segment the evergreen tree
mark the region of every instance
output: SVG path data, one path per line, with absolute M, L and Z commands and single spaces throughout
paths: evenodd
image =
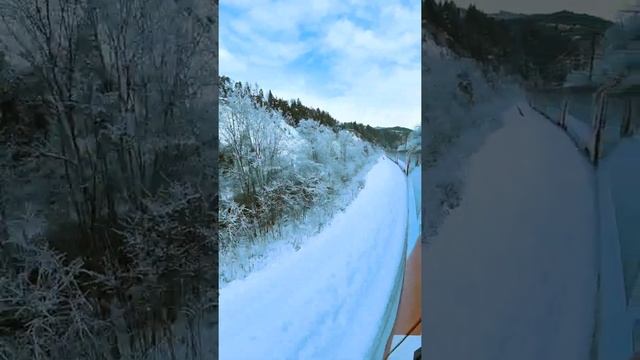
M 267 103 L 270 108 L 274 108 L 275 103 L 274 102 L 274 97 L 270 89 L 268 92 L 268 94 Z

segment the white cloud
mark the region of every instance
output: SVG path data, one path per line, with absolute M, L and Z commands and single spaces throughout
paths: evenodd
M 420 123 L 420 52 L 420 1 L 416 0 L 408 6 L 400 2 L 374 2 L 358 0 L 340 1 L 331 0 L 295 1 L 265 1 L 223 0 L 220 9 L 221 40 L 220 72 L 236 80 L 257 83 L 266 90 L 270 89 L 278 96 L 286 99 L 299 98 L 307 105 L 327 110 L 337 119 L 344 122 L 356 121 L 374 126 L 403 126 L 412 127 Z
M 231 73 L 240 73 L 245 72 L 247 68 L 244 62 L 238 59 L 225 48 L 220 43 L 219 48 L 219 67 L 226 72 Z

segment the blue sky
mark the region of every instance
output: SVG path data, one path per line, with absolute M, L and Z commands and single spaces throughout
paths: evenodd
M 220 74 L 228 76 L 233 80 L 257 84 L 266 91 L 271 90 L 276 96 L 287 99 L 298 98 L 306 105 L 323 109 L 342 122 L 354 121 L 375 126 L 403 126 L 411 128 L 420 124 L 421 67 L 420 62 L 420 0 L 375 1 L 359 0 L 316 0 L 304 1 L 286 0 L 221 0 L 219 10 Z

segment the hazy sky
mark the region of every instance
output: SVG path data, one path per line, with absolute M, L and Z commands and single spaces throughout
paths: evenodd
M 306 105 L 323 109 L 342 122 L 354 121 L 375 126 L 403 126 L 411 128 L 419 124 L 421 119 L 420 14 L 421 0 L 372 1 L 368 0 L 221 0 L 219 9 L 220 73 L 236 81 L 256 83 L 266 91 L 270 89 L 277 96 L 285 99 L 298 98 Z
M 490 13 L 497 12 L 501 10 L 520 13 L 548 13 L 563 10 L 569 10 L 575 12 L 591 14 L 611 20 L 616 20 L 616 12 L 624 6 L 631 3 L 635 3 L 635 0 L 454 0 L 455 3 L 462 7 L 466 7 L 470 4 L 475 4 L 478 8 Z

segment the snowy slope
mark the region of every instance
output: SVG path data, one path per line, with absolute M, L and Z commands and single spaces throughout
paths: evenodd
M 638 219 L 640 212 L 640 191 L 637 190 L 640 183 L 640 138 L 627 138 L 622 140 L 617 148 L 603 162 L 601 171 L 607 173 L 611 187 L 611 194 L 615 210 L 617 228 L 623 255 L 624 273 L 627 292 L 631 304 L 640 305 L 639 299 L 630 297 L 634 291 L 634 287 L 640 274 L 640 223 Z
M 246 116 L 252 119 L 255 123 L 264 122 L 264 126 L 271 131 L 278 132 L 281 136 L 279 140 L 281 146 L 282 155 L 290 157 L 296 161 L 298 154 L 304 147 L 306 142 L 296 129 L 287 123 L 281 114 L 274 112 L 270 112 L 263 109 L 251 107 L 243 110 L 247 111 Z M 226 104 L 221 101 L 219 112 L 219 128 L 224 129 L 232 121 L 232 117 L 237 115 L 241 107 L 237 102 L 245 101 L 249 104 L 248 100 L 233 97 L 229 100 L 237 103 Z M 219 137 L 221 147 L 229 144 L 230 141 L 223 130 Z
M 638 302 L 638 260 L 640 256 L 640 248 L 638 240 L 640 236 L 640 224 L 637 217 L 640 212 L 640 193 L 637 189 L 640 181 L 640 138 L 630 138 L 622 140 L 618 147 L 612 151 L 610 155 L 604 158 L 598 170 L 598 183 L 601 244 L 599 334 L 598 352 L 601 359 L 624 360 L 629 359 L 633 351 L 632 329 L 635 321 L 640 320 Z
M 437 237 L 424 249 L 423 302 L 424 306 L 423 351 L 426 359 L 514 359 L 583 360 L 589 358 L 595 311 L 597 222 L 595 206 L 594 174 L 586 160 L 562 132 L 524 104 L 518 104 L 525 116 L 521 117 L 515 105 L 503 114 L 504 126 L 490 136 L 471 159 L 463 198 L 460 205 L 446 219 Z
M 323 230 L 305 243 L 299 251 L 285 254 L 262 269 L 241 280 L 233 281 L 220 291 L 220 306 L 219 329 L 220 359 L 269 359 L 269 354 L 277 354 L 279 359 L 362 359 L 370 357 L 370 353 L 380 340 L 378 332 L 394 288 L 404 253 L 407 219 L 406 177 L 392 161 L 382 157 L 367 174 L 365 186 L 354 201 L 342 212 L 337 214 Z
M 463 187 L 468 158 L 480 148 L 486 137 L 500 126 L 501 119 L 498 115 L 511 106 L 522 93 L 507 77 L 499 77 L 494 73 L 482 70 L 482 66 L 471 59 L 457 56 L 448 48 L 439 46 L 429 35 L 423 45 L 423 58 L 428 60 L 423 62 L 423 120 L 426 130 L 423 148 L 425 172 L 427 176 L 424 192 L 429 195 L 425 197 L 425 226 L 425 238 L 429 241 L 437 234 L 442 223 L 452 209 L 458 206 Z M 472 90 L 468 94 L 461 90 L 464 83 Z

